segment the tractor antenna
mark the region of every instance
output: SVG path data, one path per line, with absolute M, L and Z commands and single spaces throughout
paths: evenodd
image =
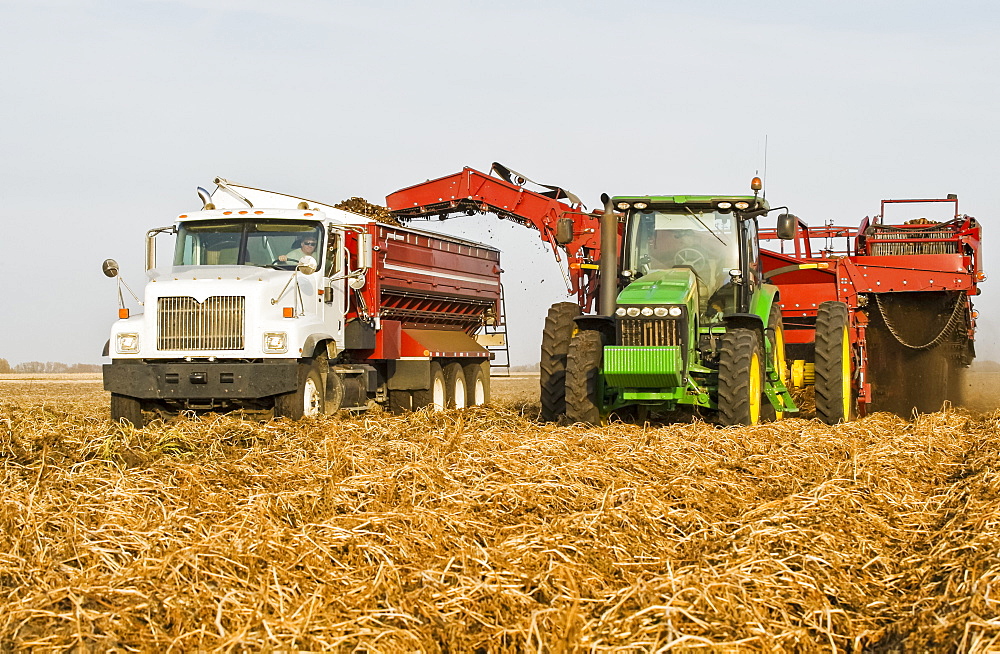
M 766 200 L 766 192 L 767 158 L 767 134 L 765 134 L 764 147 L 764 154 L 763 158 L 764 160 L 763 177 L 763 181 L 762 198 Z

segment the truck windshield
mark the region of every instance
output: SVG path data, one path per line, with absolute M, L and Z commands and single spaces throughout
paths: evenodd
M 697 280 L 702 315 L 715 313 L 709 308 L 709 299 L 730 281 L 729 270 L 739 267 L 737 224 L 733 214 L 701 209 L 684 207 L 671 211 L 650 210 L 633 212 L 630 224 L 625 264 L 641 276 L 655 270 L 687 268 L 693 271 Z
M 213 221 L 182 222 L 178 230 L 174 260 L 174 265 L 242 265 L 293 269 L 304 255 L 312 256 L 318 264 L 322 262 L 323 230 L 320 223 L 279 220 L 233 221 Z

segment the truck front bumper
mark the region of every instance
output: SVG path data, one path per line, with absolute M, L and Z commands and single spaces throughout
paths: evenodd
M 293 360 L 254 363 L 250 362 L 196 362 L 158 363 L 118 360 L 103 366 L 104 389 L 117 394 L 142 399 L 241 399 L 260 398 L 295 391 L 298 385 L 298 363 Z

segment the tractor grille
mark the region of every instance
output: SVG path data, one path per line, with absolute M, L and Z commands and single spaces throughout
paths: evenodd
M 244 296 L 211 296 L 201 303 L 190 297 L 159 297 L 157 308 L 157 349 L 162 350 L 239 350 L 244 348 Z
M 646 346 L 650 347 L 665 346 L 682 346 L 681 333 L 681 327 L 684 321 L 680 319 L 636 318 L 624 318 L 618 320 L 619 342 L 622 346 Z

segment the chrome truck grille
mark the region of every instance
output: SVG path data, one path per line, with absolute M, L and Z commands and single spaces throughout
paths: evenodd
M 681 331 L 682 319 L 640 318 L 624 318 L 618 320 L 619 341 L 622 346 L 647 346 L 651 347 L 664 346 L 682 346 Z
M 244 321 L 244 296 L 213 296 L 200 303 L 191 297 L 162 297 L 157 300 L 157 349 L 162 350 L 239 350 L 244 348 Z

